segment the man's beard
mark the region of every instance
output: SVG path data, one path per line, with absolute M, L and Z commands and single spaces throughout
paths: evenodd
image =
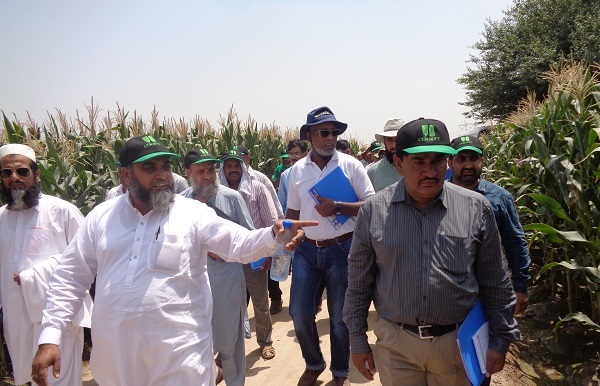
M 209 185 L 203 186 L 198 185 L 193 178 L 190 178 L 189 181 L 194 193 L 195 193 L 197 199 L 203 202 L 205 202 L 216 196 L 219 190 L 219 180 L 217 179 Z
M 167 185 L 167 189 L 163 190 L 154 191 L 150 189 L 147 189 L 140 185 L 134 174 L 131 172 L 131 183 L 127 188 L 132 196 L 133 195 L 149 208 L 153 210 L 168 210 L 174 202 L 176 192 L 173 182 Z
M 331 149 L 331 151 L 329 151 L 322 149 L 317 148 L 313 146 L 313 149 L 319 156 L 324 158 L 332 156 L 335 149 Z
M 389 163 L 393 165 L 394 163 L 394 158 L 393 158 L 395 153 L 391 151 L 386 150 L 385 152 L 385 156 Z
M 38 205 L 40 199 L 41 187 L 39 182 L 32 185 L 32 186 L 24 190 L 20 189 L 8 189 L 2 183 L 2 199 L 7 205 L 7 209 L 16 211 L 20 211 L 34 207 Z

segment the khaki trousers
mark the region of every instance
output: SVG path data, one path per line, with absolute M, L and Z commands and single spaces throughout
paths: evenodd
M 456 330 L 441 336 L 430 339 L 420 339 L 418 335 L 404 329 L 396 324 L 379 316 L 374 331 L 377 338 L 375 355 L 376 365 L 382 386 L 468 386 L 469 382 L 465 372 L 458 347 Z

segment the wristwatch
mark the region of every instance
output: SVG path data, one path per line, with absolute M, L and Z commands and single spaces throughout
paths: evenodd
M 335 201 L 336 208 L 335 213 L 335 215 L 340 215 L 342 214 L 342 210 L 341 203 L 340 201 Z

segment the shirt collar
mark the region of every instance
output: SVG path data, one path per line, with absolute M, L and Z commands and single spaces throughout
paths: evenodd
M 312 159 L 312 157 L 313 149 L 311 149 L 305 158 L 306 158 L 306 163 L 314 163 L 314 161 Z M 335 160 L 336 161 L 340 160 L 339 159 L 339 155 L 337 150 L 334 150 L 334 151 L 330 160 L 328 163 Z

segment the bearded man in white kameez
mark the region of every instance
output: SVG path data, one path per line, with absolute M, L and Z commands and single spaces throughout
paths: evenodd
M 0 147 L 0 175 L 2 182 L 2 199 L 5 205 L 0 208 L 0 306 L 3 310 L 4 334 L 12 361 L 15 384 L 20 385 L 31 381 L 31 366 L 37 347 L 48 280 L 61 254 L 75 234 L 83 220 L 83 216 L 75 206 L 63 200 L 40 193 L 40 172 L 34 150 L 23 144 L 8 144 Z M 82 375 L 83 327 L 70 324 L 65 325 L 65 331 L 60 347 L 62 354 L 62 375 L 60 380 L 50 376 L 49 383 L 55 385 L 82 385 Z

